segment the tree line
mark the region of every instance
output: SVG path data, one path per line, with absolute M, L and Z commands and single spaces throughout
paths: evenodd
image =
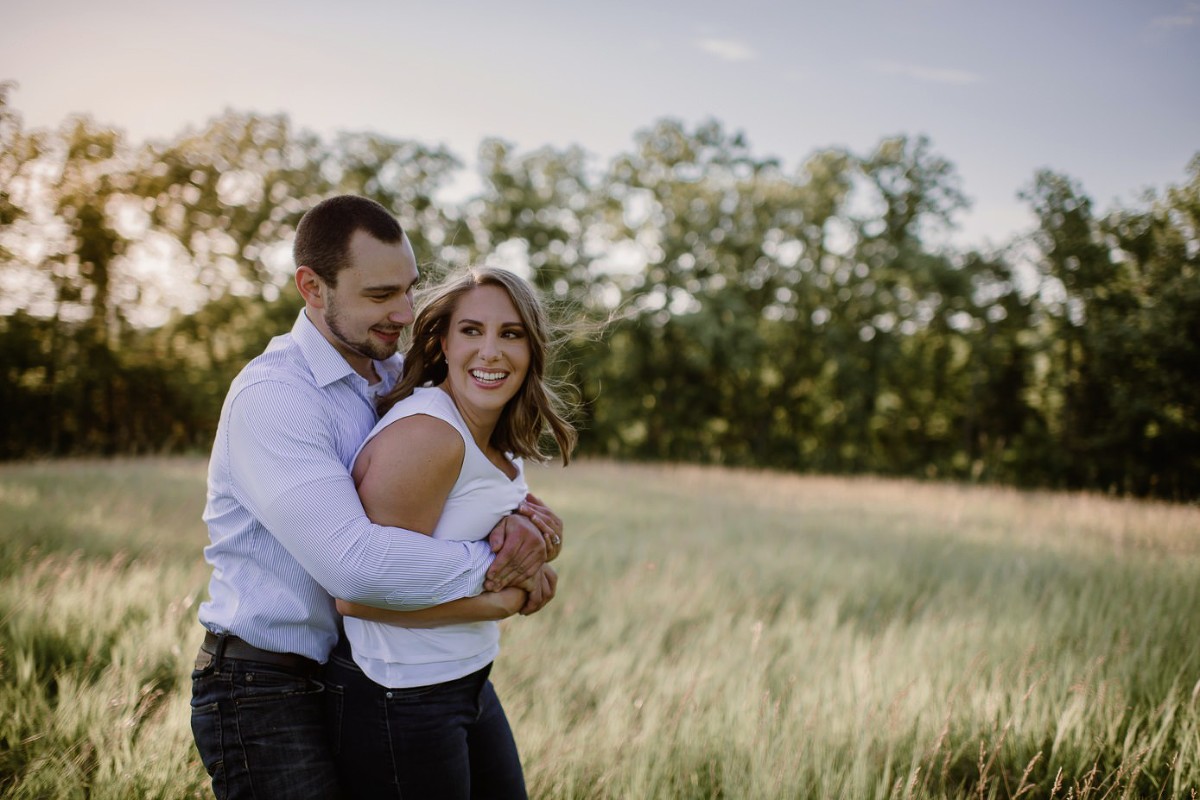
M 631 148 L 604 164 L 578 147 L 518 151 L 504 140 L 486 139 L 479 148 L 479 192 L 459 202 L 439 199 L 464 166 L 449 150 L 363 131 L 321 137 L 293 126 L 286 116 L 230 111 L 168 140 L 139 143 L 85 116 L 71 116 L 54 129 L 28 130 L 11 101 L 12 84 L 0 84 L 0 458 L 208 450 L 228 381 L 270 338 L 290 328 L 299 305 L 290 278 L 289 238 L 304 211 L 331 193 L 368 195 L 397 213 L 429 275 L 485 259 L 515 264 L 549 296 L 582 316 L 613 319 L 601 340 L 579 338 L 566 343 L 567 378 L 580 388 L 581 452 L 630 459 L 701 462 L 828 473 L 867 473 L 1098 490 L 1192 501 L 1200 494 L 1200 154 L 1190 163 L 1180 184 L 1147 194 L 1136 206 L 1099 212 L 1078 182 L 1053 170 L 1035 173 L 1022 194 L 1038 222 L 1033 232 L 986 252 L 949 248 L 938 237 L 968 205 L 955 167 L 922 136 L 890 136 L 866 154 L 833 147 L 813 153 L 794 170 L 754 152 L 744 136 L 712 120 L 692 127 L 667 118 L 636 134 Z

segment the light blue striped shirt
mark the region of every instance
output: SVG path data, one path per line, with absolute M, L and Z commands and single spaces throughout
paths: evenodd
M 208 600 L 199 607 L 200 621 L 213 632 L 229 632 L 262 649 L 300 654 L 324 663 L 337 639 L 337 616 L 332 597 L 399 609 L 424 607 L 479 593 L 493 557 L 487 542 L 438 540 L 415 532 L 373 525 L 366 516 L 349 473 L 356 450 L 378 420 L 374 407 L 375 390 L 393 385 L 400 368 L 399 356 L 375 364 L 383 380 L 373 388 L 356 372 L 301 312 L 290 334 L 275 337 L 263 354 L 251 361 L 233 381 L 223 406 L 209 466 L 207 505 L 203 514 L 212 541 L 203 553 L 213 569 Z

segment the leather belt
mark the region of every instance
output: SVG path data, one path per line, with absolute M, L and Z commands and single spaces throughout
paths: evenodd
M 231 634 L 216 634 L 207 630 L 199 651 L 211 657 L 210 661 L 220 661 L 226 658 L 268 664 L 305 677 L 318 677 L 323 669 L 318 662 L 295 653 L 282 653 L 260 649 Z M 198 658 L 197 667 L 201 668 Z

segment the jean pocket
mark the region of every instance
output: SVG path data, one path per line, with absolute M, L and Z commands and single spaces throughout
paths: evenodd
M 388 701 L 399 702 L 418 702 L 425 701 L 439 695 L 447 694 L 446 684 L 433 684 L 423 686 L 400 688 L 383 688 L 384 695 Z
M 193 705 L 191 712 L 191 726 L 195 743 L 205 769 L 212 781 L 213 791 L 217 797 L 223 797 L 225 792 L 224 751 L 225 743 L 223 737 L 221 712 L 219 703 L 214 702 L 201 705 Z
M 313 679 L 288 673 L 264 669 L 244 672 L 234 677 L 234 700 L 239 703 L 274 700 L 278 698 L 320 694 L 324 689 L 323 684 Z
M 329 731 L 331 748 L 335 756 L 341 753 L 342 725 L 344 709 L 344 691 L 342 686 L 334 683 L 326 683 L 324 689 L 324 705 L 326 724 L 326 730 Z

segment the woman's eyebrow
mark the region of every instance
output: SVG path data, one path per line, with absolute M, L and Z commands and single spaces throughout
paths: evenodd
M 459 318 L 455 324 L 469 324 L 478 326 L 482 326 L 485 324 L 481 321 L 467 318 Z M 525 328 L 524 324 L 518 320 L 519 321 L 507 321 L 500 323 L 500 327 L 516 327 Z

